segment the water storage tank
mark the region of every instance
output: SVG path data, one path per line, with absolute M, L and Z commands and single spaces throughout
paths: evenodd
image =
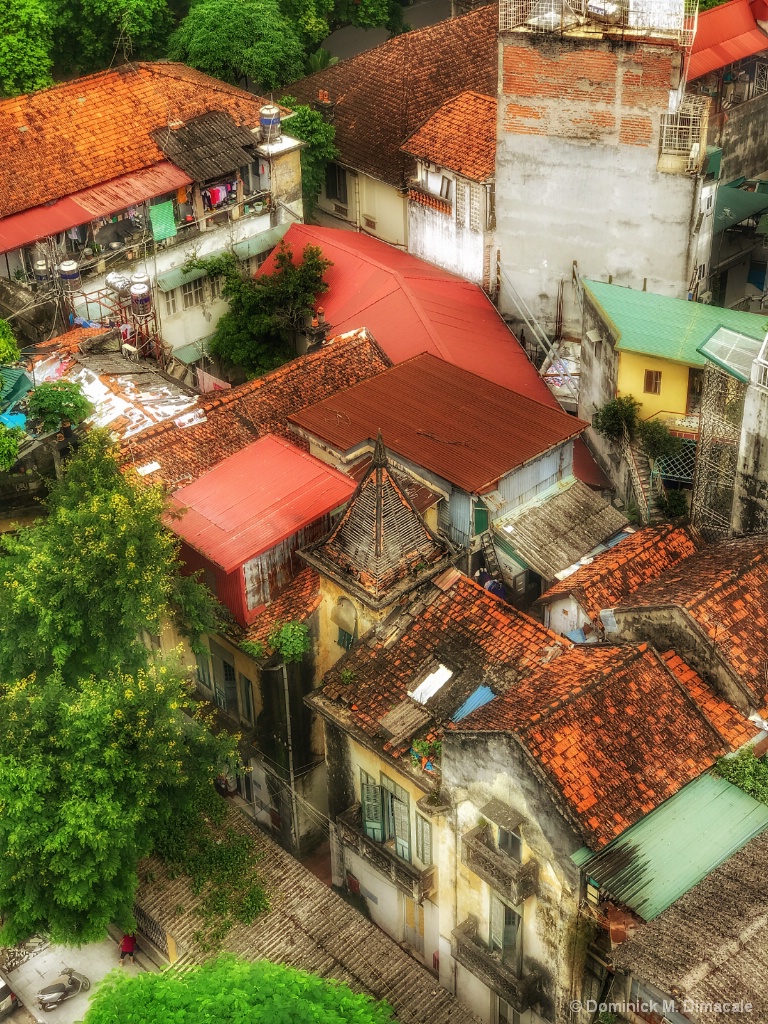
M 39 283 L 43 283 L 48 282 L 50 278 L 50 274 L 47 260 L 42 259 L 34 262 L 33 268 L 35 281 Z
M 150 287 L 145 284 L 133 284 L 130 289 L 130 293 L 132 312 L 139 317 L 145 317 L 150 315 L 152 311 L 152 295 Z
M 261 141 L 267 143 L 273 143 L 279 139 L 281 135 L 281 127 L 280 108 L 273 104 L 268 104 L 260 108 L 259 120 L 261 131 Z
M 127 276 L 120 272 L 116 271 L 112 271 L 106 275 L 105 284 L 108 289 L 122 297 L 126 297 L 129 295 L 132 281 Z
M 150 285 L 150 276 L 144 271 L 140 271 L 136 270 L 131 276 L 130 281 L 130 285 Z
M 61 263 L 58 268 L 59 275 L 65 290 L 72 292 L 77 291 L 81 289 L 81 282 L 80 271 L 77 263 L 72 260 L 68 260 Z

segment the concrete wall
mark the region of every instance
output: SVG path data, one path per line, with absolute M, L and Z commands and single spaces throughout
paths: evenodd
M 408 216 L 406 196 L 393 186 L 362 173 L 347 170 L 347 202 L 345 206 L 327 197 L 324 184 L 317 202 L 318 220 L 325 225 L 334 226 L 334 220 L 339 222 L 336 226 L 349 226 L 400 248 L 406 248 L 408 240 Z M 337 207 L 345 209 L 347 214 L 339 214 Z
M 721 169 L 721 181 L 726 182 L 740 176 L 754 177 L 768 170 L 768 94 L 764 94 L 741 104 L 730 107 L 726 116 L 713 123 L 709 138 L 710 143 L 721 146 L 723 150 Z
M 494 797 L 525 817 L 520 831 L 523 841 L 523 863 L 534 858 L 539 864 L 539 891 L 522 905 L 522 972 L 539 971 L 543 978 L 543 997 L 538 1009 L 545 1020 L 571 1024 L 574 1020 L 568 1005 L 571 998 L 571 965 L 569 961 L 569 930 L 577 916 L 580 893 L 580 872 L 569 858 L 582 844 L 531 771 L 521 749 L 512 737 L 501 734 L 447 734 L 443 742 L 443 797 L 452 805 L 440 851 L 441 918 L 440 922 L 441 942 L 440 976 L 443 983 L 484 1020 L 489 1020 L 490 990 L 473 978 L 470 984 L 448 953 L 452 930 L 471 914 L 478 920 L 478 937 L 489 942 L 491 888 L 461 862 L 461 837 L 480 823 L 482 807 Z M 453 902 L 445 897 L 448 891 L 454 894 Z
M 733 500 L 731 526 L 733 532 L 736 536 L 768 532 L 768 444 L 768 390 L 751 383 L 747 390 L 745 399 Z
M 422 187 L 427 188 L 439 200 L 441 180 L 443 175 L 451 181 L 450 209 L 447 213 L 411 199 L 408 204 L 408 250 L 413 254 L 480 285 L 484 284 L 484 267 L 486 247 L 492 245 L 492 233 L 485 232 L 486 214 L 486 191 L 484 186 L 469 181 L 447 170 L 426 174 L 422 163 L 421 177 Z M 474 197 L 476 208 L 476 226 L 471 225 L 471 205 Z
M 564 321 L 567 330 L 577 331 L 580 319 L 570 284 L 574 259 L 583 275 L 604 278 L 612 274 L 614 283 L 647 288 L 651 291 L 685 298 L 691 274 L 691 236 L 699 189 L 697 175 L 658 172 L 660 116 L 667 111 L 679 53 L 673 46 L 525 33 L 521 30 L 500 36 L 496 177 L 496 243 L 500 249 L 503 270 L 548 332 L 554 323 L 558 283 L 564 280 Z M 514 321 L 517 314 L 502 277 L 501 310 Z

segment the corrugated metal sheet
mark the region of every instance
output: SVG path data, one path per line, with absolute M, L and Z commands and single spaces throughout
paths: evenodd
M 108 215 L 190 183 L 191 179 L 182 171 L 166 160 L 149 168 L 121 176 L 110 181 L 72 194 L 47 206 L 39 206 L 10 216 L 0 220 L 0 253 L 29 244 L 46 237 L 89 222 L 98 216 Z
M 244 240 L 233 244 L 233 252 L 239 260 L 244 260 L 263 253 L 275 248 L 284 237 L 290 225 L 285 222 Z
M 506 476 L 499 482 L 498 490 L 504 500 L 503 506 L 491 516 L 494 520 L 502 517 L 512 509 L 525 503 L 572 474 L 572 445 L 564 445 Z
M 164 126 L 150 133 L 151 138 L 168 157 L 185 170 L 196 180 L 201 182 L 234 172 L 253 161 L 255 157 L 253 150 L 260 139 L 247 128 L 238 125 L 230 114 L 223 110 L 211 110 L 175 128 Z
M 207 272 L 204 268 L 196 268 L 185 271 L 181 266 L 164 272 L 157 276 L 157 285 L 160 290 L 167 293 L 178 288 L 183 284 L 197 280 L 206 276 Z M 215 253 L 210 256 L 220 255 Z
M 734 0 L 699 14 L 687 75 L 688 80 L 692 81 L 710 72 L 724 67 L 731 63 L 768 49 L 768 38 L 758 27 L 748 0 Z
M 330 528 L 330 516 L 324 515 L 315 522 L 297 532 L 244 564 L 243 573 L 247 611 L 249 615 L 260 607 L 276 599 L 306 564 L 296 557 L 296 552 L 320 540 Z
M 172 504 L 185 513 L 178 519 L 169 519 L 168 524 L 189 545 L 228 572 L 291 536 L 347 501 L 356 487 L 350 478 L 280 438 L 270 435 L 259 440 L 222 462 L 212 470 L 172 496 Z
M 388 449 L 472 494 L 495 487 L 497 481 L 512 470 L 579 435 L 586 423 L 500 386 L 426 353 L 407 361 L 363 383 L 335 395 L 290 417 L 291 421 L 344 453 L 367 439 L 374 438 L 379 430 Z
M 590 856 L 585 847 L 572 857 L 607 895 L 636 912 L 646 921 L 652 920 L 754 837 L 768 827 L 768 806 L 757 801 L 724 779 L 706 774 L 692 782 L 624 832 L 597 855 Z
M 494 692 L 487 686 L 481 685 L 473 692 L 452 716 L 452 721 L 456 723 L 460 721 L 479 708 L 490 702 L 495 696 Z
M 464 546 L 468 545 L 472 534 L 472 504 L 469 494 L 459 490 L 454 490 L 451 494 L 449 503 L 451 534 L 451 539 L 458 544 Z

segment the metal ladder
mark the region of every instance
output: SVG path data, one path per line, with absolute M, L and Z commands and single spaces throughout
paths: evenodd
M 486 530 L 481 536 L 481 542 L 487 571 L 493 576 L 498 579 L 502 579 L 502 573 L 500 564 L 498 560 L 491 532 Z

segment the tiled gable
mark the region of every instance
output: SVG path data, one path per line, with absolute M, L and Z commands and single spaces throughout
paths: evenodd
M 151 482 L 163 482 L 171 491 L 191 482 L 223 460 L 270 432 L 288 438 L 294 444 L 302 444 L 286 424 L 287 416 L 387 369 L 389 362 L 364 329 L 335 338 L 320 350 L 292 360 L 270 373 L 199 403 L 199 415 L 191 425 L 185 426 L 172 421 L 145 432 L 137 442 L 120 448 L 124 464 L 140 468 L 156 462 L 160 467 L 145 477 Z
M 562 655 L 554 664 L 537 669 L 517 685 L 468 717 L 460 726 L 460 730 L 514 733 L 579 826 L 585 840 L 594 850 L 602 847 L 712 765 L 717 757 L 741 745 L 741 732 L 732 714 L 725 715 L 718 699 L 700 680 L 693 686 L 682 686 L 678 679 L 686 667 L 679 659 L 673 672 L 653 648 L 643 645 L 576 647 Z M 721 721 L 718 729 L 709 715 Z
M 259 125 L 259 109 L 265 100 L 184 66 L 169 62 L 139 63 L 74 80 L 0 102 L 0 134 L 3 156 L 0 166 L 0 218 L 61 198 L 73 192 L 152 165 L 165 158 L 161 147 L 150 137 L 153 131 L 163 127 L 172 132 L 174 125 L 217 109 L 228 113 L 237 125 L 252 128 Z
M 467 178 L 481 183 L 493 179 L 495 171 L 496 133 L 496 118 L 497 102 L 495 98 L 474 92 L 464 92 L 445 103 L 415 132 L 401 148 L 405 153 L 453 171 Z
M 252 644 L 262 644 L 264 658 L 271 656 L 273 650 L 268 642 L 268 637 L 275 628 L 289 622 L 306 623 L 321 603 L 320 578 L 314 569 L 307 567 L 295 577 L 288 589 L 273 602 L 265 607 L 259 615 L 237 639 L 240 642 L 247 641 Z
M 612 607 L 626 595 L 633 593 L 641 586 L 656 579 L 667 569 L 696 552 L 703 542 L 692 527 L 663 526 L 647 527 L 629 536 L 614 547 L 595 556 L 591 562 L 548 589 L 537 603 L 549 604 L 571 593 L 588 616 L 595 621 L 602 609 Z

